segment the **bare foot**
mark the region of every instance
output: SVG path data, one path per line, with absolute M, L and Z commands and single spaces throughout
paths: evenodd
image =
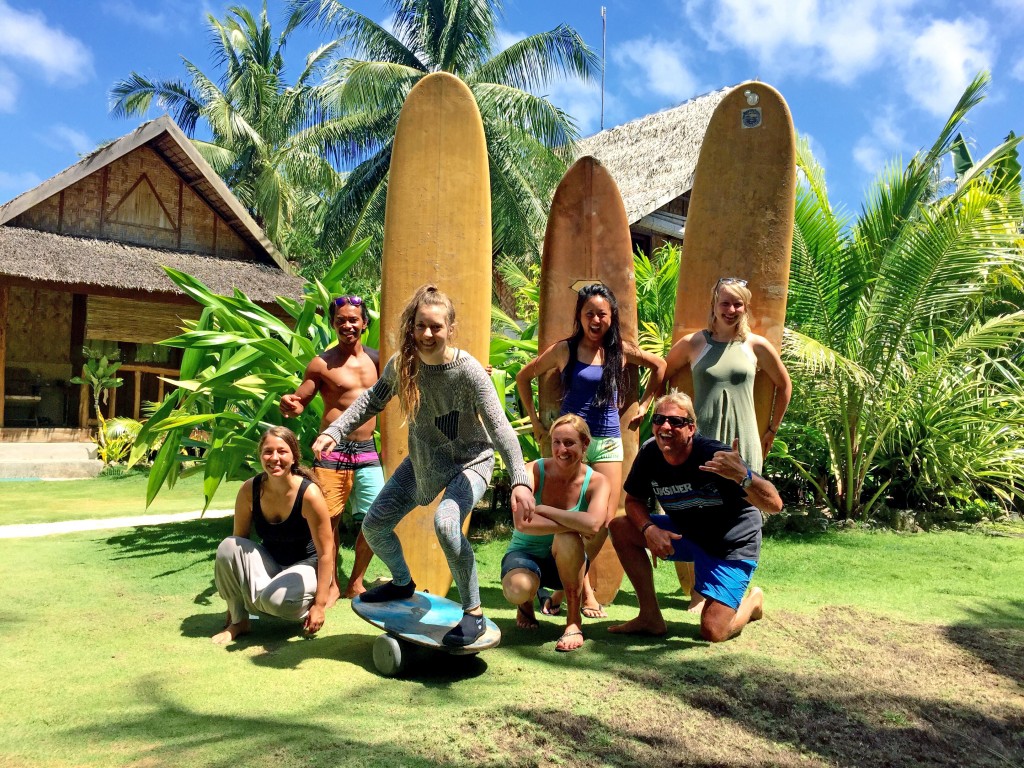
M 623 624 L 608 627 L 608 631 L 615 634 L 638 635 L 653 636 L 657 637 L 667 634 L 667 625 L 660 616 L 652 620 L 645 619 L 639 616 Z
M 763 606 L 764 600 L 763 591 L 758 587 L 754 587 L 750 593 L 749 598 L 753 603 L 750 615 L 750 621 L 755 621 L 760 620 L 763 616 Z
M 584 637 L 579 625 L 572 623 L 567 625 L 566 630 L 556 644 L 556 651 L 563 652 L 570 652 L 581 648 L 584 644 Z
M 539 626 L 531 600 L 522 604 L 517 607 L 516 624 L 519 629 L 530 630 L 536 630 Z
M 212 637 L 211 640 L 214 644 L 225 645 L 235 640 L 236 638 L 249 632 L 251 628 L 249 619 L 245 618 L 239 622 L 230 625 L 225 629 Z
M 353 599 L 366 591 L 366 588 L 363 583 L 362 579 L 355 582 L 350 581 L 347 586 L 344 596 L 345 599 Z
M 330 608 L 340 599 L 341 593 L 336 581 L 337 580 L 332 580 L 332 582 L 329 591 L 325 608 Z
M 690 597 L 690 602 L 687 611 L 693 613 L 701 613 L 706 603 L 706 600 L 704 596 L 698 592 L 692 590 Z

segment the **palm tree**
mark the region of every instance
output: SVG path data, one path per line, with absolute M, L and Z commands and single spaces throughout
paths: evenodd
M 223 22 L 208 14 L 207 18 L 218 75 L 210 77 L 188 59 L 183 59 L 188 80 L 153 80 L 135 72 L 114 84 L 110 93 L 112 114 L 119 117 L 144 116 L 154 103 L 169 112 L 204 157 L 221 176 L 277 246 L 287 253 L 293 233 L 306 238 L 311 227 L 319 235 L 318 214 L 322 215 L 325 199 L 340 187 L 341 178 L 325 157 L 325 145 L 346 133 L 345 124 L 329 110 L 323 83 L 315 83 L 337 50 L 337 43 L 328 43 L 310 54 L 294 83 L 286 82 L 283 50 L 289 36 L 300 20 L 294 13 L 275 39 L 265 5 L 258 19 L 246 7 L 231 7 Z M 201 123 L 211 134 L 209 141 L 194 138 Z
M 348 118 L 365 152 L 331 202 L 324 231 L 325 241 L 336 249 L 370 236 L 378 250 L 382 241 L 388 169 L 399 112 L 410 89 L 426 74 L 443 69 L 463 79 L 473 92 L 482 116 L 489 154 L 495 253 L 516 257 L 532 256 L 538 252 L 537 237 L 543 230 L 551 193 L 565 171 L 566 154 L 579 134 L 573 119 L 538 93 L 558 77 L 572 75 L 585 80 L 594 77 L 598 59 L 572 28 L 562 25 L 551 31 L 532 35 L 498 52 L 493 51 L 501 0 L 384 0 L 390 12 L 390 30 L 334 0 L 294 0 L 291 8 L 305 21 L 319 24 L 332 31 L 352 55 L 335 60 L 329 79 L 333 88 L 334 106 Z M 333 159 L 338 160 L 355 145 L 351 142 L 334 149 Z
M 866 518 L 883 503 L 954 506 L 977 495 L 1006 502 L 1021 492 L 1024 469 L 1024 374 L 1020 368 L 1024 315 L 1019 309 L 1024 271 L 1020 170 L 1012 137 L 960 173 L 955 181 L 940 185 L 939 168 L 956 145 L 956 136 L 968 112 L 982 100 L 990 77 L 982 73 L 970 84 L 931 149 L 918 153 L 904 168 L 892 163 L 876 180 L 860 215 L 851 222 L 831 207 L 822 171 L 803 143 L 797 157 L 805 181 L 798 193 L 789 307 L 784 352 L 798 390 L 780 449 L 822 500 L 841 518 Z M 1009 290 L 1015 302 L 995 302 Z

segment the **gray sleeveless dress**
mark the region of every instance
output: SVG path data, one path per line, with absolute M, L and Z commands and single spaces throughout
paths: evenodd
M 741 341 L 725 342 L 714 341 L 709 332 L 704 330 L 706 345 L 692 366 L 697 426 L 699 433 L 730 445 L 738 436 L 741 456 L 754 472 L 761 473 L 763 459 L 754 405 L 753 394 L 757 363 L 753 354 Z

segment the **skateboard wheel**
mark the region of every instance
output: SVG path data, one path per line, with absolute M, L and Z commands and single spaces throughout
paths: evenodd
M 388 634 L 382 634 L 374 641 L 372 653 L 375 667 L 382 675 L 390 677 L 400 675 L 407 663 L 407 655 L 406 650 L 398 639 Z

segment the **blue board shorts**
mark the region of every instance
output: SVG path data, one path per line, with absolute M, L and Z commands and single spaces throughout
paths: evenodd
M 708 598 L 724 604 L 736 610 L 740 604 L 758 564 L 755 560 L 723 560 L 708 554 L 701 547 L 685 538 L 674 541 L 674 553 L 666 559 L 670 561 L 693 562 L 695 574 L 695 590 Z M 680 534 L 669 516 L 654 514 L 649 516 L 658 528 Z
M 546 555 L 542 556 L 523 550 L 506 551 L 502 559 L 500 576 L 502 580 L 511 571 L 517 569 L 525 569 L 537 575 L 540 581 L 540 587 L 555 590 L 563 590 L 563 585 L 559 576 L 555 559 L 550 552 Z M 589 560 L 585 559 L 585 571 L 589 571 Z

